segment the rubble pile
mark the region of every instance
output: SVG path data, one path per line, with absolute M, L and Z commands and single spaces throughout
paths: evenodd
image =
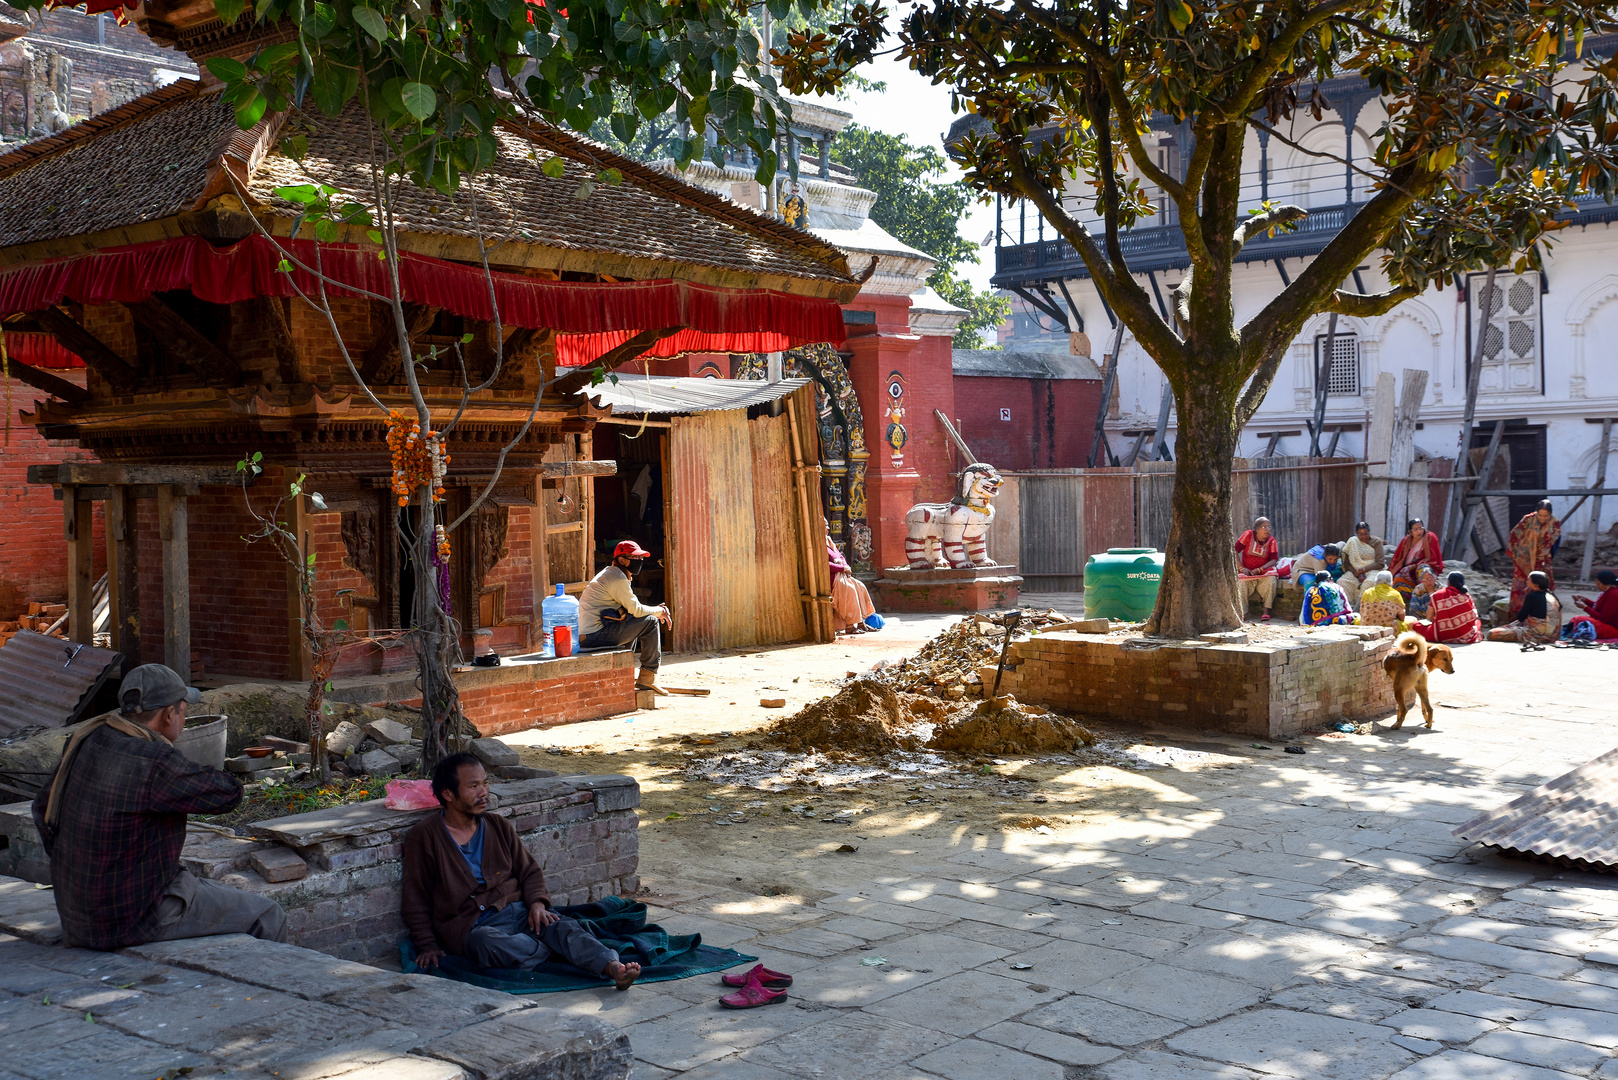
M 1467 564 L 1456 560 L 1446 560 L 1443 572 L 1438 575 L 1441 585 L 1448 572 L 1459 571 L 1465 576 L 1468 591 L 1480 616 L 1487 620 L 1491 609 L 1497 600 L 1508 595 L 1510 590 L 1509 568 L 1506 581 L 1472 568 Z
M 1588 536 L 1587 529 L 1579 529 L 1576 533 L 1564 530 L 1560 545 L 1552 561 L 1553 571 L 1557 582 L 1577 580 L 1582 564 L 1584 550 Z M 1618 567 L 1618 521 L 1606 532 L 1598 534 L 1592 562 L 1593 569 Z
M 982 702 L 969 714 L 937 728 L 928 744 L 929 749 L 974 754 L 1023 755 L 1076 752 L 1096 742 L 1096 736 L 1084 727 L 1067 718 L 1038 706 L 1019 702 L 1014 697 L 1007 695 Z
M 65 637 L 67 608 L 65 604 L 29 601 L 12 618 L 0 619 L 0 647 L 17 633 L 24 630 L 53 634 L 58 637 Z
M 874 674 L 898 690 L 930 695 L 954 701 L 985 696 L 977 669 L 998 663 L 1006 632 L 1004 612 L 967 617 L 944 630 L 913 656 Z M 1028 640 L 1035 632 L 1070 622 L 1070 618 L 1057 610 L 1023 608 L 1019 625 L 1012 632 L 1012 642 Z
M 884 752 L 920 749 L 926 735 L 916 730 L 919 724 L 941 724 L 947 717 L 943 704 L 923 696 L 902 692 L 876 677 L 868 676 L 854 679 L 835 694 L 809 705 L 765 730 L 764 736 L 794 752 L 807 748 L 842 751 Z

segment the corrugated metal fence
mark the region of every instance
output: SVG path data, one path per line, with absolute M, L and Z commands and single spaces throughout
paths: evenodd
M 1165 547 L 1171 522 L 1174 462 L 1151 462 L 1128 468 L 1045 470 L 1016 473 L 1019 571 L 1028 591 L 1078 591 L 1088 556 L 1115 547 Z M 1246 529 L 1257 516 L 1270 517 L 1284 556 L 1294 555 L 1318 543 L 1339 542 L 1349 537 L 1360 514 L 1363 468 L 1343 459 L 1273 457 L 1234 460 L 1231 537 Z M 1011 561 L 1006 555 L 995 554 L 1001 562 Z

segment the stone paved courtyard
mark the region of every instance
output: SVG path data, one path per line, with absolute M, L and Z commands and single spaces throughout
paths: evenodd
M 1242 761 L 1228 768 L 1117 770 L 1075 782 L 1139 784 L 1153 796 L 1138 813 L 1104 816 L 1052 833 L 974 831 L 945 822 L 912 836 L 867 835 L 856 854 L 827 854 L 832 845 L 784 846 L 778 859 L 684 862 L 679 843 L 643 842 L 643 871 L 658 922 L 751 952 L 797 977 L 788 1003 L 732 1014 L 716 1007 L 716 976 L 547 1002 L 627 1027 L 640 1080 L 783 1080 L 787 1078 L 1205 1080 L 1270 1077 L 1425 1080 L 1547 1080 L 1618 1073 L 1618 879 L 1503 858 L 1452 837 L 1454 825 L 1618 744 L 1608 694 L 1618 655 L 1551 650 L 1532 654 L 1488 643 L 1458 651 L 1456 677 L 1434 676 L 1437 728 L 1304 740 L 1304 757 L 1225 738 L 1221 748 Z M 812 881 L 819 899 L 766 896 L 733 885 L 776 876 Z M 1208 747 L 1211 737 L 1181 734 L 1183 744 Z M 828 826 L 830 841 L 858 829 Z

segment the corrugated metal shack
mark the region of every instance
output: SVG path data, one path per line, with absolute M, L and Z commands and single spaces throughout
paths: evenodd
M 601 404 L 611 406 L 620 444 L 620 477 L 598 479 L 598 537 L 605 543 L 617 538 L 603 510 L 616 504 L 629 510 L 619 530 L 644 542 L 662 564 L 661 597 L 675 615 L 671 650 L 685 652 L 832 639 L 829 569 L 824 549 L 825 520 L 821 506 L 813 389 L 807 378 L 776 382 L 622 375 L 589 392 Z M 598 427 L 598 454 L 611 454 L 606 425 Z M 622 492 L 615 500 L 604 489 L 616 484 Z

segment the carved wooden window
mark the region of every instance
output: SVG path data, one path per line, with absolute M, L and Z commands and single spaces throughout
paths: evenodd
M 1478 348 L 1478 333 L 1482 334 L 1479 394 L 1543 393 L 1542 366 L 1541 277 L 1538 271 L 1520 275 L 1497 273 L 1487 312 L 1483 312 L 1486 276 L 1481 274 L 1471 275 L 1468 295 L 1471 323 L 1468 364 Z

